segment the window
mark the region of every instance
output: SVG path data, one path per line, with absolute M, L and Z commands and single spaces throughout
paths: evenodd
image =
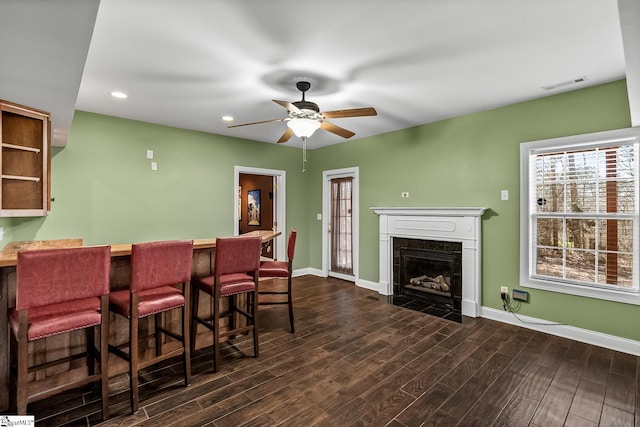
M 522 286 L 631 303 L 640 304 L 638 278 L 639 190 L 639 149 L 640 129 L 626 129 L 521 144 L 521 230 L 520 281 Z

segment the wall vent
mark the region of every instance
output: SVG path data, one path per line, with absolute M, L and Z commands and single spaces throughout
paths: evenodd
M 543 86 L 542 87 L 543 90 L 549 91 L 560 88 L 576 84 L 581 83 L 587 80 L 587 76 L 583 76 L 578 78 L 570 80 L 559 82 L 551 85 Z

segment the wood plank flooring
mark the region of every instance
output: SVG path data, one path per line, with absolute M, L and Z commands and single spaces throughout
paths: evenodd
M 251 352 L 251 341 L 246 339 L 224 350 L 220 373 L 212 374 L 211 347 L 200 350 L 193 356 L 193 384 L 184 388 L 180 360 L 171 361 L 146 372 L 142 377 L 140 411 L 133 416 L 128 413 L 128 381 L 125 375 L 112 378 L 110 385 L 112 418 L 99 426 L 312 426 L 532 426 L 640 426 L 638 407 L 640 403 L 640 358 L 633 356 L 485 319 L 469 319 L 461 324 L 385 303 L 378 295 L 340 280 L 306 276 L 294 279 L 296 334 L 288 332 L 286 306 L 260 306 L 260 358 L 244 357 L 241 351 Z M 75 391 L 29 405 L 29 412 L 35 414 L 38 426 L 55 425 L 83 426 L 98 425 L 99 403 L 96 392 Z

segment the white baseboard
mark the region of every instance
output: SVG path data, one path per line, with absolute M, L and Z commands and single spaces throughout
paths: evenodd
M 314 275 L 320 277 L 329 277 L 322 270 L 313 268 L 305 268 L 307 269 L 294 270 L 293 277 L 309 274 Z M 355 284 L 360 287 L 377 292 L 379 292 L 379 283 L 377 282 L 368 281 L 363 279 L 356 279 Z
M 293 272 L 292 276 L 295 277 L 306 275 L 312 275 L 320 277 L 327 277 L 327 275 L 323 274 L 322 270 L 313 268 L 311 267 L 306 267 L 308 268 L 299 269 L 295 269 Z
M 527 324 L 520 321 L 508 312 L 483 306 L 481 307 L 480 316 L 486 318 L 554 335 L 622 352 L 631 354 L 636 356 L 640 356 L 640 342 L 624 338 L 602 333 L 567 325 L 544 325 L 552 322 L 523 315 L 516 315 Z
M 370 290 L 380 293 L 381 293 L 379 287 L 379 283 L 362 279 L 357 279 L 356 284 L 357 286 Z

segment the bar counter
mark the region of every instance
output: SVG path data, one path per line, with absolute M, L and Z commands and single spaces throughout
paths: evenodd
M 0 254 L 0 317 L 4 320 L 0 322 L 0 369 L 0 411 L 8 410 L 10 389 L 9 378 L 9 345 L 8 310 L 15 305 L 15 297 L 17 252 L 21 250 L 77 246 L 82 246 L 82 239 L 67 239 L 52 241 L 20 242 L 10 243 Z M 110 287 L 112 291 L 128 288 L 130 273 L 130 259 L 132 244 L 111 244 L 111 258 Z M 192 276 L 205 276 L 213 273 L 215 238 L 194 240 Z M 83 345 L 82 330 L 76 337 L 73 331 L 70 338 L 65 338 L 68 334 L 47 338 L 46 346 L 37 347 L 36 358 L 44 360 L 48 351 L 55 351 L 58 356 L 61 350 L 76 353 L 72 348 Z M 110 343 L 127 342 L 128 326 L 126 320 L 112 314 L 110 318 Z M 270 242 L 282 233 L 278 231 L 258 230 L 243 234 L 243 236 L 261 236 L 264 243 Z M 117 363 L 117 358 L 110 358 L 110 375 L 116 375 L 127 370 L 126 364 Z M 212 344 L 212 333 L 202 333 L 196 341 L 196 348 Z M 168 316 L 165 320 L 170 323 L 179 322 L 179 317 Z M 203 310 L 208 310 L 208 304 L 201 304 Z M 151 327 L 152 322 L 146 327 Z
M 82 239 L 67 239 L 63 240 L 45 241 L 42 245 L 38 245 L 39 242 L 21 242 L 13 247 L 10 243 L 0 254 L 0 267 L 7 267 L 16 266 L 17 262 L 17 253 L 21 248 L 26 248 L 34 249 L 52 247 L 61 247 L 55 242 L 62 242 L 62 246 L 74 246 L 74 242 L 79 243 L 76 245 L 82 245 Z M 282 234 L 278 231 L 262 230 L 258 230 L 242 234 L 242 236 L 261 236 L 264 244 L 271 241 Z M 116 244 L 111 245 L 111 257 L 127 256 L 131 254 L 132 243 Z M 215 248 L 215 237 L 208 239 L 194 239 L 193 242 L 194 251 L 202 249 L 211 249 Z

